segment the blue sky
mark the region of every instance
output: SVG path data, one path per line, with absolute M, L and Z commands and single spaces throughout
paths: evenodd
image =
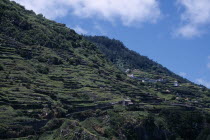
M 41 13 L 46 17 L 59 22 L 64 23 L 69 27 L 75 29 L 78 33 L 90 35 L 103 35 L 120 40 L 130 49 L 148 57 L 161 64 L 174 72 L 190 80 L 199 84 L 202 84 L 210 88 L 210 0 L 129 0 L 53 0 L 14 0 L 23 5 L 28 9 L 32 9 L 37 13 Z

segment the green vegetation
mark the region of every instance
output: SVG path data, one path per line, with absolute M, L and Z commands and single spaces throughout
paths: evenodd
M 151 140 L 155 139 L 160 140 L 169 139 L 173 140 L 178 139 L 201 139 L 205 140 L 209 138 L 210 110 L 210 94 L 209 89 L 193 84 L 186 80 L 174 74 L 165 68 L 147 58 L 125 48 L 121 42 L 103 37 L 93 37 L 94 44 L 84 38 L 91 40 L 92 37 L 84 37 L 79 35 L 64 25 L 44 18 L 41 14 L 37 15 L 32 11 L 25 10 L 24 7 L 8 0 L 1 0 L 0 3 L 0 111 L 0 139 L 38 139 L 42 140 L 50 139 L 63 140 L 67 139 L 90 140 L 147 139 Z M 161 78 L 167 80 L 163 82 L 149 82 Z M 145 83 L 137 77 L 149 79 Z M 177 81 L 181 86 L 174 86 L 173 81 Z M 134 74 L 134 78 L 131 78 L 125 74 Z M 122 72 L 129 68 L 129 73 Z
M 0 71 L 4 70 L 4 68 L 0 63 Z

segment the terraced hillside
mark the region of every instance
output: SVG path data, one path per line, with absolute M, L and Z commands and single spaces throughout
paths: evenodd
M 173 103 L 169 97 L 165 102 L 165 96 L 161 97 L 154 86 L 156 84 L 147 83 L 143 83 L 137 79 L 128 77 L 125 73 L 120 70 L 101 53 L 97 46 L 87 41 L 81 36 L 77 34 L 66 26 L 44 18 L 41 14 L 37 15 L 32 11 L 25 10 L 24 7 L 8 0 L 0 0 L 0 139 L 50 139 L 78 139 L 82 140 L 87 139 L 91 140 L 104 139 L 122 140 L 131 139 L 172 139 L 181 138 L 186 139 L 205 138 L 209 137 L 209 128 L 210 120 L 208 107 L 186 106 Z M 199 99 L 208 98 L 208 89 L 202 90 Z M 134 73 L 136 77 L 139 73 Z M 164 85 L 160 87 L 163 89 Z M 177 92 L 174 91 L 173 95 Z
M 117 67 L 122 71 L 126 73 L 129 78 L 137 80 L 141 85 L 141 87 L 148 89 L 149 93 L 167 101 L 185 104 L 192 104 L 198 106 L 209 107 L 209 100 L 210 90 L 205 87 L 200 85 L 200 86 L 193 83 L 188 80 L 181 77 L 172 72 L 166 68 L 150 59 L 135 52 L 126 48 L 122 42 L 114 39 L 110 39 L 104 36 L 83 36 L 87 39 L 96 45 L 103 54 Z
M 21 6 L 7 0 L 3 0 L 0 4 L 1 5 L 0 18 L 0 43 L 0 62 L 1 68 L 0 75 L 1 77 L 0 82 L 1 88 L 0 92 L 1 112 L 1 138 L 8 137 L 15 137 L 33 134 L 35 129 L 37 130 L 46 124 L 49 119 L 64 117 L 72 113 L 89 109 L 100 109 L 105 107 L 109 107 L 111 103 L 120 101 L 127 93 L 139 93 L 140 88 L 133 83 L 135 82 L 127 78 L 124 74 L 108 61 L 104 57 L 94 45 L 86 41 L 72 30 L 65 27 L 65 25 L 56 23 L 46 19 L 41 15 L 36 15 L 31 11 L 27 11 Z

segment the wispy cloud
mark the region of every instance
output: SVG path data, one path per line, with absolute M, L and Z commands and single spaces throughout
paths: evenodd
M 181 14 L 181 18 L 182 24 L 176 31 L 176 34 L 187 38 L 190 38 L 202 35 L 202 34 L 206 31 L 202 29 L 207 25 L 210 24 L 210 0 L 177 0 L 178 4 L 182 6 L 184 8 L 184 12 Z
M 196 82 L 199 84 L 206 86 L 208 88 L 210 88 L 210 82 L 207 81 L 201 78 L 197 79 L 196 78 Z
M 207 69 L 208 67 L 210 70 L 210 63 L 208 63 L 207 65 Z
M 185 78 L 187 75 L 188 74 L 184 72 L 180 72 L 179 75 Z
M 191 38 L 199 36 L 203 33 L 197 29 L 197 27 L 190 25 L 185 25 L 180 27 L 176 30 L 175 35 L 180 36 L 187 38 Z
M 139 23 L 150 22 L 156 22 L 160 16 L 161 14 L 158 1 L 156 0 L 102 0 L 13 0 L 23 5 L 28 9 L 34 10 L 37 13 L 41 13 L 48 18 L 54 19 L 60 17 L 62 17 L 70 13 L 83 18 L 97 18 L 109 21 L 115 21 L 116 19 L 120 19 L 123 24 L 126 25 L 130 25 L 137 22 Z
M 73 29 L 78 33 L 81 34 L 87 34 L 89 32 L 83 28 L 79 26 L 75 26 L 77 27 L 70 27 Z
M 102 35 L 106 35 L 107 33 L 103 27 L 96 23 L 94 25 L 94 30 L 95 28 L 96 32 L 99 32 L 96 34 Z
M 210 56 L 206 57 L 208 58 L 207 68 L 210 69 Z

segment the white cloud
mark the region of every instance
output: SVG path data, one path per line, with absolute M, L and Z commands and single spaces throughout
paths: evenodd
M 186 77 L 188 75 L 184 72 L 180 72 L 179 75 L 183 77 Z
M 195 80 L 197 81 L 196 82 L 199 84 L 206 86 L 208 88 L 210 88 L 210 82 L 203 80 L 205 79 L 200 78 Z
M 177 0 L 178 4 L 184 7 L 184 11 L 181 16 L 182 24 L 182 26 L 177 29 L 177 34 L 183 36 L 183 37 L 187 37 L 189 38 L 199 36 L 204 33 L 204 32 L 203 28 L 207 25 L 210 24 L 210 0 Z
M 81 27 L 79 26 L 75 26 L 77 27 L 72 27 L 72 29 L 74 29 L 77 33 L 82 34 L 87 34 L 89 32 L 87 31 Z
M 24 6 L 25 6 L 26 9 L 32 10 L 36 13 L 39 14 L 41 13 L 48 18 L 53 19 L 57 18 L 58 17 L 62 17 L 66 15 L 67 15 L 68 11 L 67 6 L 62 2 L 63 0 L 59 1 L 61 0 L 11 0 L 14 1 Z
M 159 4 L 157 0 L 13 0 L 23 5 L 28 9 L 32 9 L 33 10 L 37 13 L 41 13 L 48 18 L 54 19 L 60 17 L 62 17 L 68 14 L 68 12 L 69 12 L 80 17 L 87 18 L 97 18 L 95 17 L 109 21 L 115 21 L 116 19 L 120 19 L 124 25 L 130 25 L 137 22 L 139 23 L 148 22 L 156 22 L 159 17 L 160 17 L 161 13 L 159 8 Z

